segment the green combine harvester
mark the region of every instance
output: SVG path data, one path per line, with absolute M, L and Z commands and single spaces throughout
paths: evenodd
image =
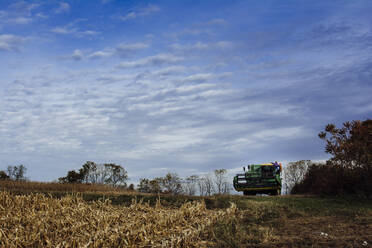
M 233 185 L 236 191 L 243 191 L 244 195 L 268 194 L 271 195 L 280 195 L 282 186 L 281 179 L 281 175 L 282 167 L 281 163 L 274 162 L 276 163 L 260 164 L 256 164 L 248 165 L 247 168 L 243 167 L 245 173 L 236 175 L 233 180 Z

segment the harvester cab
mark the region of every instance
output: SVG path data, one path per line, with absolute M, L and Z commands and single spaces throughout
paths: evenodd
M 244 173 L 242 174 L 238 174 L 234 177 L 233 184 L 235 190 L 239 191 L 243 191 L 244 196 L 245 195 L 267 194 L 274 195 L 280 195 L 282 186 L 281 179 L 281 175 L 282 167 L 281 163 L 275 162 L 265 164 L 253 164 L 243 167 Z

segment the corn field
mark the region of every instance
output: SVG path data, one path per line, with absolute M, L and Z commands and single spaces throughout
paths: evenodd
M 60 199 L 53 198 L 42 194 L 16 195 L 2 190 L 0 194 L 0 247 L 127 247 L 210 247 L 208 241 L 203 241 L 203 233 L 220 219 L 235 215 L 236 209 L 235 204 L 224 210 L 210 210 L 206 209 L 204 202 L 189 202 L 176 209 L 165 208 L 158 202 L 155 207 L 150 207 L 148 203 L 133 201 L 129 207 L 115 206 L 108 201 L 85 202 L 80 196 L 66 196 Z
M 83 183 L 71 184 L 65 183 L 65 184 L 53 182 L 36 182 L 24 181 L 4 180 L 0 180 L 0 190 L 18 192 L 23 192 L 21 193 L 28 192 L 89 192 L 108 193 L 112 194 L 119 193 L 123 193 L 130 194 L 135 192 L 130 191 L 106 185 L 96 184 L 87 184 Z

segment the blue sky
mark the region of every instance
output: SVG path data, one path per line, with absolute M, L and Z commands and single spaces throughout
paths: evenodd
M 372 118 L 372 1 L 366 1 L 113 1 L 0 1 L 0 170 L 9 165 L 24 164 L 28 169 L 27 175 L 31 180 L 50 181 L 65 175 L 69 169 L 78 169 L 86 160 L 122 164 L 128 170 L 131 181 L 136 182 L 138 178 L 161 176 L 168 172 L 176 172 L 181 176 L 205 173 L 220 168 L 229 169 L 231 173 L 241 169 L 242 164 L 276 161 L 286 162 L 304 159 L 322 160 L 328 157 L 324 152 L 324 145 L 317 135 L 328 122 L 340 125 L 343 121 Z

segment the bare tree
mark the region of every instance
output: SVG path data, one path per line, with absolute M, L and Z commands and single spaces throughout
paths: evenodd
M 292 188 L 296 185 L 294 184 L 300 183 L 303 179 L 306 173 L 311 162 L 310 160 L 300 160 L 302 161 L 292 162 L 288 163 L 288 165 L 284 167 L 284 174 L 283 172 L 284 179 L 284 184 L 286 189 L 286 193 L 290 193 Z
M 200 178 L 196 175 L 192 175 L 192 176 L 187 177 L 184 182 L 184 192 L 189 195 L 195 195 L 196 193 L 196 189 L 197 183 L 199 179 Z
M 105 166 L 101 164 L 98 164 L 96 170 L 93 172 L 94 176 L 96 179 L 97 180 L 96 183 L 100 184 L 104 184 L 108 181 L 109 175 L 108 169 L 107 171 L 105 167 Z
M 231 189 L 230 183 L 226 181 L 223 183 L 222 190 L 222 194 L 229 194 Z
M 227 179 L 226 177 L 227 171 L 226 169 L 218 169 L 214 171 L 214 176 L 215 176 L 214 180 L 216 187 L 216 193 L 219 194 L 224 194 L 228 193 L 229 189 Z
M 206 194 L 205 181 L 204 183 L 205 179 L 204 177 L 201 178 L 199 178 L 199 180 L 197 182 L 199 193 L 200 196 L 204 196 Z
M 95 164 L 97 163 L 91 161 L 87 161 L 82 167 L 79 171 L 80 174 L 84 175 L 84 180 L 82 180 L 86 183 L 98 183 L 99 174 L 97 170 L 98 170 L 98 164 Z
M 212 179 L 210 175 L 207 175 L 203 177 L 204 186 L 205 190 L 205 195 L 210 196 L 215 192 L 213 179 Z
M 25 172 L 26 174 L 27 168 L 23 165 L 22 164 L 18 166 L 8 166 L 7 169 L 7 174 L 11 180 L 20 181 L 24 181 L 28 178 L 25 177 Z

